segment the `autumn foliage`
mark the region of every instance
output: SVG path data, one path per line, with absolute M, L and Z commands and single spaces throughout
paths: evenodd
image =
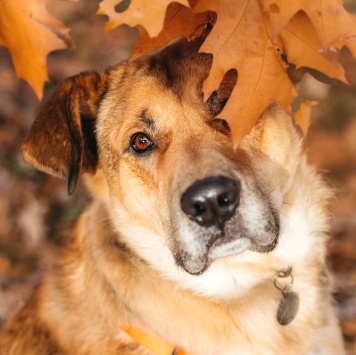
M 236 141 L 248 132 L 264 108 L 272 101 L 277 101 L 290 111 L 292 102 L 298 94 L 294 87 L 297 78 L 307 72 L 327 82 L 341 81 L 347 83 L 341 56 L 344 47 L 347 47 L 352 56 L 356 57 L 356 17 L 347 12 L 339 0 L 323 0 L 319 1 L 301 0 L 290 1 L 270 0 L 182 0 L 172 3 L 167 0 L 132 0 L 127 9 L 118 13 L 115 9 L 120 0 L 102 0 L 97 13 L 108 15 L 108 20 L 103 30 L 108 31 L 120 25 L 138 26 L 141 35 L 133 49 L 131 57 L 156 49 L 178 36 L 192 37 L 199 34 L 204 23 L 209 19 L 214 18 L 214 28 L 200 50 L 214 54 L 214 60 L 210 75 L 203 86 L 206 98 L 217 87 L 225 72 L 231 68 L 238 69 L 238 82 L 227 105 L 221 115 L 230 121 Z M 30 0 L 24 1 L 9 0 L 0 2 L 0 45 L 7 47 L 12 55 L 17 75 L 30 83 L 39 97 L 42 96 L 43 84 L 47 80 L 46 57 L 49 52 L 73 45 L 68 33 L 69 29 L 51 16 L 46 9 L 46 0 Z M 305 101 L 300 102 L 294 110 L 295 120 L 306 130 L 309 120 L 309 113 L 312 103 Z

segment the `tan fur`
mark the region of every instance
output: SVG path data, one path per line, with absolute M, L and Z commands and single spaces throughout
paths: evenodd
M 0 354 L 151 354 L 126 334 L 120 328 L 128 324 L 151 333 L 184 349 L 190 354 L 343 354 L 342 340 L 332 306 L 329 282 L 325 270 L 327 220 L 327 202 L 331 194 L 302 152 L 302 141 L 289 116 L 277 105 L 268 107 L 253 129 L 235 151 L 227 128 L 214 118 L 225 104 L 216 99 L 203 103 L 200 87 L 210 68 L 211 57 L 197 53 L 197 48 L 182 39 L 159 52 L 119 66 L 99 75 L 89 74 L 67 79 L 41 111 L 24 145 L 25 158 L 38 168 L 63 176 L 69 180 L 69 191 L 74 192 L 79 171 L 85 174 L 86 183 L 94 198 L 78 221 L 73 238 L 60 257 L 56 266 L 45 278 L 23 309 L 0 330 Z M 203 240 L 216 230 L 198 226 L 184 215 L 179 204 L 181 196 L 196 181 L 217 175 L 223 175 L 241 181 L 241 198 L 235 214 L 226 224 L 226 234 L 233 240 L 241 238 L 240 229 L 245 229 L 256 244 L 232 255 L 211 247 L 218 257 L 211 257 Z M 281 326 L 275 317 L 282 294 L 274 285 L 274 276 L 292 265 L 294 282 L 292 290 L 300 295 L 300 307 L 296 317 L 289 325 Z M 145 156 L 135 155 L 129 147 L 130 137 L 137 132 L 146 132 L 159 147 Z M 95 130 L 88 132 L 83 129 L 83 116 L 95 123 Z M 269 252 L 261 252 L 267 243 L 274 243 L 273 236 L 279 232 L 278 241 Z M 222 85 L 217 97 L 227 98 L 232 89 Z M 97 147 L 90 145 L 88 140 L 95 136 Z

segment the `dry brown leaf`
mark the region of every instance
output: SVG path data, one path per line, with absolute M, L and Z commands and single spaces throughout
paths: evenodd
M 68 35 L 68 29 L 62 24 L 50 16 L 46 8 L 46 4 L 47 0 L 28 0 L 24 1 L 10 0 L 5 1 L 0 1 L 0 44 L 8 48 L 12 56 L 17 76 L 23 78 L 31 84 L 35 91 L 38 97 L 42 97 L 43 84 L 47 80 L 46 57 L 48 53 L 54 50 L 65 48 L 73 45 Z
M 271 102 L 276 101 L 289 110 L 292 99 L 292 85 L 279 58 L 277 51 L 270 39 L 265 27 L 260 9 L 256 1 L 246 0 L 235 2 L 228 0 L 215 1 L 211 0 L 206 0 L 198 3 L 194 10 L 198 12 L 212 10 L 219 15 L 215 26 L 203 45 L 200 51 L 213 53 L 214 57 L 213 66 L 209 77 L 205 83 L 204 88 L 206 97 L 216 89 L 225 72 L 231 68 L 236 68 L 238 72 L 238 80 L 235 88 L 221 116 L 228 120 L 234 133 L 234 137 L 237 143 L 250 130 L 266 106 Z
M 142 25 L 151 37 L 157 36 L 163 26 L 167 6 L 173 1 L 171 0 L 157 0 L 153 1 L 149 0 L 132 0 L 127 10 L 121 13 L 115 12 L 115 6 L 120 2 L 117 0 L 103 0 L 100 4 L 97 14 L 103 14 L 109 16 L 109 19 L 104 28 L 105 31 L 109 31 L 118 26 L 124 24 L 134 27 L 138 25 Z M 188 7 L 189 5 L 188 0 L 176 0 L 176 2 Z
M 170 41 L 174 38 L 183 37 L 190 38 L 195 32 L 200 33 L 201 29 L 200 25 L 205 24 L 209 17 L 214 15 L 211 13 L 205 13 L 193 14 L 191 9 L 177 3 L 172 3 L 168 6 L 162 30 L 157 37 L 151 38 L 143 27 L 139 26 L 140 36 L 131 53 L 131 58 L 134 58 L 144 53 L 156 50 Z
M 309 18 L 314 27 L 322 46 L 319 50 L 327 52 L 330 50 L 339 49 L 344 46 L 347 45 L 355 57 L 356 55 L 356 17 L 346 11 L 342 4 L 342 1 L 336 0 L 322 0 L 318 1 L 302 0 L 295 1 L 273 0 L 261 0 L 261 5 L 264 12 L 268 17 L 270 25 L 272 37 L 276 37 L 288 23 L 292 17 L 300 11 L 303 11 Z

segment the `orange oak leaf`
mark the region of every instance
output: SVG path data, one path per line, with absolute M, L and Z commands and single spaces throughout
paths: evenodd
M 281 31 L 278 37 L 274 40 L 275 44 L 279 46 L 284 54 L 287 61 L 299 67 L 301 66 L 315 69 L 325 74 L 330 77 L 346 82 L 344 69 L 338 59 L 338 52 L 336 49 L 332 50 L 329 46 L 329 57 L 322 55 L 326 53 L 323 49 L 323 45 L 314 27 L 309 18 L 305 13 L 300 11 L 292 17 L 285 27 Z M 332 53 L 336 54 L 337 53 L 336 57 L 330 55 Z
M 72 42 L 68 35 L 69 30 L 62 24 L 50 16 L 46 8 L 46 4 L 47 0 L 28 0 L 24 1 L 10 0 L 0 1 L 0 45 L 7 47 L 12 55 L 13 61 L 17 76 L 22 78 L 29 82 L 34 89 L 38 97 L 42 97 L 43 84 L 47 80 L 46 57 L 49 52 L 55 50 L 73 46 Z
M 126 24 L 132 27 L 139 25 L 144 27 L 151 37 L 155 37 L 161 31 L 164 21 L 167 6 L 173 1 L 171 0 L 157 0 L 153 1 L 149 0 L 132 0 L 128 9 L 120 13 L 115 11 L 115 7 L 119 1 L 117 0 L 103 0 L 100 4 L 97 14 L 102 14 L 106 15 L 110 18 L 103 29 L 108 32 L 119 25 Z M 188 0 L 176 0 L 175 2 L 179 3 L 188 7 L 189 5 Z
M 289 62 L 297 65 L 312 68 L 320 71 L 332 78 L 346 81 L 344 70 L 339 60 L 340 49 L 344 46 L 348 47 L 352 53 L 356 53 L 356 17 L 348 13 L 339 1 L 335 0 L 324 0 L 311 2 L 304 0 L 288 3 L 276 0 L 262 0 L 261 5 L 273 40 L 280 43 L 287 56 Z
M 276 37 L 288 23 L 295 14 L 302 10 L 309 18 L 311 23 L 314 27 L 322 46 L 319 50 L 328 52 L 329 48 L 335 49 L 339 49 L 344 46 L 347 45 L 355 57 L 356 55 L 356 17 L 346 11 L 342 4 L 342 1 L 336 0 L 321 0 L 317 1 L 303 0 L 294 1 L 274 0 L 261 0 L 261 5 L 265 14 L 268 16 L 272 37 Z
M 238 80 L 236 86 L 221 115 L 228 120 L 231 126 L 236 143 L 249 131 L 265 108 L 270 103 L 276 101 L 289 111 L 293 95 L 292 84 L 287 75 L 284 67 L 274 46 L 265 27 L 263 17 L 257 1 L 249 0 L 243 0 L 236 2 L 225 0 L 216 1 L 212 0 L 201 1 L 194 7 L 194 11 L 199 12 L 212 10 L 219 15 L 215 26 L 203 45 L 200 51 L 213 53 L 214 57 L 212 69 L 208 78 L 204 85 L 205 96 L 209 96 L 211 92 L 217 88 L 225 72 L 231 68 L 236 68 L 238 72 Z
M 138 26 L 140 33 L 139 39 L 134 46 L 131 53 L 131 58 L 134 58 L 144 53 L 156 50 L 170 41 L 174 38 L 181 37 L 191 38 L 194 34 L 199 34 L 203 26 L 209 17 L 216 17 L 212 12 L 208 13 L 200 13 L 196 14 L 192 13 L 191 9 L 184 6 L 178 3 L 172 3 L 168 6 L 162 30 L 160 32 L 157 37 L 151 38 L 144 27 Z

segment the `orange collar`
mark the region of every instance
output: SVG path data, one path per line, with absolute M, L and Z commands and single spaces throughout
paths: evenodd
M 163 341 L 158 338 L 136 328 L 128 327 L 123 326 L 122 329 L 137 342 L 153 352 L 157 355 L 188 355 L 186 352 L 174 345 Z

